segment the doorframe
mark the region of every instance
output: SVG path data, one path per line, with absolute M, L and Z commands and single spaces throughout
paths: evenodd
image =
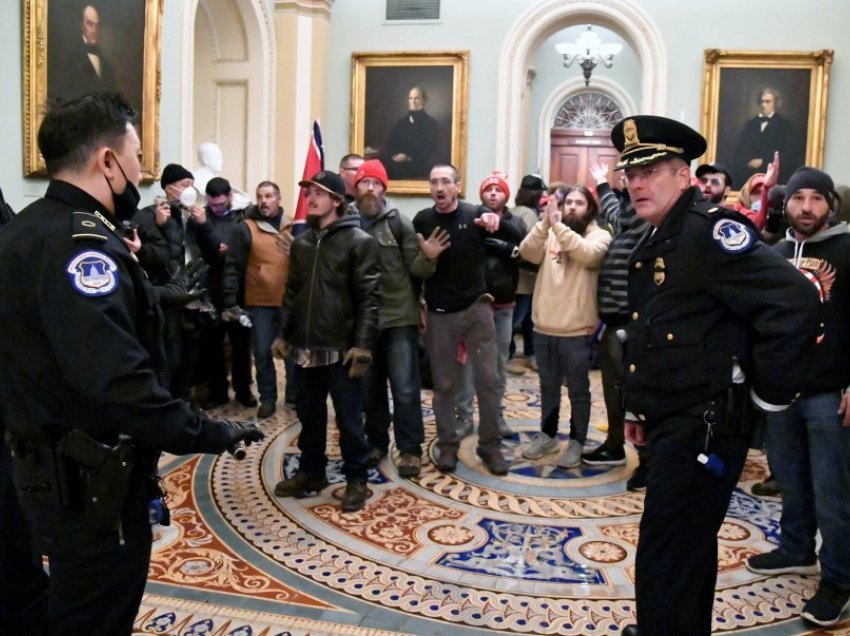
M 622 35 L 637 54 L 641 71 L 641 113 L 666 114 L 666 94 L 668 67 L 666 47 L 661 31 L 647 12 L 632 0 L 545 0 L 534 4 L 515 20 L 505 38 L 499 58 L 499 70 L 494 166 L 501 166 L 510 174 L 522 174 L 521 150 L 526 144 L 528 132 L 521 116 L 527 70 L 533 65 L 533 58 L 540 46 L 549 36 L 565 27 L 578 24 L 597 23 Z
M 563 103 L 576 94 L 589 92 L 582 77 L 574 77 L 559 85 L 550 95 L 543 104 L 537 126 L 538 134 L 538 158 L 537 165 L 539 174 L 545 175 L 549 174 L 551 154 L 551 131 L 555 116 Z M 619 84 L 609 79 L 604 78 L 594 78 L 594 86 L 591 90 L 605 95 L 618 104 L 625 117 L 638 112 L 635 102 L 627 91 Z

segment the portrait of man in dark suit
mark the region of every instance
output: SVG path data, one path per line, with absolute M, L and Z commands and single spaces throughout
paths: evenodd
M 778 111 L 782 105 L 782 96 L 777 89 L 770 87 L 763 87 L 758 96 L 759 114 L 747 121 L 741 131 L 735 156 L 735 168 L 743 180 L 735 182 L 741 184 L 753 174 L 764 171 L 772 160 L 775 152 L 780 152 L 781 166 L 780 182 L 784 183 L 797 167 L 802 164 L 805 151 L 805 142 L 796 126 Z
M 741 68 L 722 67 L 720 71 L 717 111 L 716 153 L 713 158 L 729 167 L 734 189 L 739 190 L 753 174 L 765 172 L 776 151 L 780 152 L 781 166 L 780 183 L 784 183 L 797 167 L 806 162 L 807 126 L 810 115 L 810 87 L 813 72 L 807 69 Z
M 48 4 L 47 89 L 48 99 L 72 99 L 90 93 L 104 91 L 122 93 L 138 112 L 142 112 L 145 13 L 146 0 L 115 0 L 94 2 L 82 0 L 61 1 Z
M 452 162 L 452 134 L 454 123 L 452 114 L 454 79 L 453 67 L 448 65 L 413 67 L 370 67 L 366 74 L 365 107 L 365 145 L 362 151 L 367 158 L 379 158 L 385 166 L 390 179 L 404 179 L 427 180 L 432 166 L 438 163 Z

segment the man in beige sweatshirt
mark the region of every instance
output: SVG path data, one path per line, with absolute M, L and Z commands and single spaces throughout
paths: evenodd
M 571 409 L 569 443 L 557 461 L 558 467 L 571 468 L 579 465 L 588 430 L 590 414 L 590 389 L 589 376 L 593 334 L 599 322 L 596 295 L 599 270 L 612 236 L 597 225 L 598 203 L 587 188 L 577 185 L 570 188 L 561 208 L 552 196 L 542 217 L 520 244 L 520 254 L 525 260 L 539 265 L 533 298 L 534 347 L 538 366 L 541 400 L 541 432 L 521 453 L 527 459 L 537 459 L 561 449 L 557 437 L 559 422 L 562 383 L 566 378 Z

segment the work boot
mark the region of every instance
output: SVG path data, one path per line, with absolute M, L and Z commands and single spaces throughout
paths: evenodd
M 363 508 L 368 497 L 368 488 L 365 480 L 352 480 L 347 483 L 342 499 L 341 508 L 343 512 L 354 512 Z
M 281 481 L 275 486 L 274 491 L 275 496 L 282 497 L 290 497 L 303 498 L 313 496 L 317 494 L 330 484 L 325 474 L 319 475 L 310 474 L 299 470 L 292 478 Z

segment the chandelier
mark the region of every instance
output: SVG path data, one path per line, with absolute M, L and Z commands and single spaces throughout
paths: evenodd
M 613 65 L 613 59 L 622 49 L 622 44 L 616 43 L 607 43 L 603 44 L 598 34 L 592 31 L 591 25 L 587 25 L 587 30 L 583 32 L 574 43 L 568 42 L 556 44 L 556 51 L 564 56 L 564 67 L 569 67 L 577 60 L 583 71 L 586 86 L 589 86 L 589 82 L 592 72 L 601 61 L 607 69 Z

